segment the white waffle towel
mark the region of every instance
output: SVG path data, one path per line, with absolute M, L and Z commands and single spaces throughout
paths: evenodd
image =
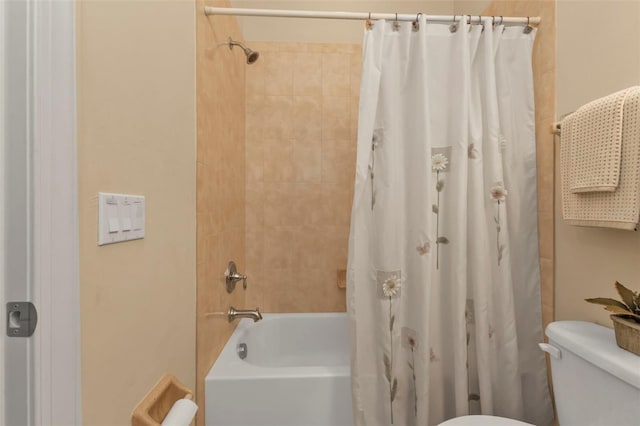
M 631 230 L 636 229 L 640 216 L 640 87 L 634 87 L 627 90 L 623 98 L 623 109 L 621 129 L 620 158 L 617 179 L 612 179 L 616 173 L 611 173 L 611 179 L 606 186 L 614 186 L 614 192 L 601 191 L 597 192 L 574 192 L 573 183 L 583 182 L 582 188 L 587 186 L 589 171 L 602 168 L 580 165 L 586 169 L 576 173 L 573 153 L 577 152 L 572 145 L 577 141 L 574 132 L 584 132 L 584 129 L 578 127 L 575 117 L 568 117 L 562 122 L 561 151 L 561 173 L 563 217 L 571 225 L 606 227 Z M 606 169 L 611 170 L 615 169 L 615 160 L 606 154 L 586 155 L 602 162 L 611 161 Z M 592 186 L 600 186 L 602 175 L 598 175 L 590 181 Z M 572 179 L 573 175 L 586 177 L 582 180 Z
M 571 163 L 570 186 L 572 192 L 615 191 L 619 183 L 622 142 L 622 133 L 625 99 L 635 88 L 629 88 L 590 102 L 580 108 L 562 122 L 562 144 L 568 143 L 571 148 L 570 153 Z M 565 128 L 570 130 L 565 133 Z

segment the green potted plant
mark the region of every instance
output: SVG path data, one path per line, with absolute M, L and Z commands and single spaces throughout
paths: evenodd
M 611 315 L 614 325 L 615 333 L 618 346 L 637 355 L 640 355 L 640 294 L 629 289 L 616 281 L 615 287 L 622 301 L 609 298 L 596 298 L 584 299 L 588 302 L 596 304 L 604 305 L 604 309 L 614 313 Z

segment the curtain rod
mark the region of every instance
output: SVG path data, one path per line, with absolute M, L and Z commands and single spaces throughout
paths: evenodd
M 228 8 L 205 6 L 204 10 L 206 15 L 225 15 L 248 16 L 273 17 L 302 18 L 332 19 L 351 20 L 378 20 L 383 19 L 391 21 L 415 21 L 418 14 L 380 13 L 358 12 L 318 11 L 296 10 L 261 9 L 239 8 Z M 427 21 L 436 22 L 452 22 L 462 16 L 466 16 L 469 23 L 480 23 L 483 18 L 489 18 L 494 19 L 496 23 L 503 24 L 539 24 L 541 19 L 538 17 L 519 17 L 455 15 L 424 15 Z

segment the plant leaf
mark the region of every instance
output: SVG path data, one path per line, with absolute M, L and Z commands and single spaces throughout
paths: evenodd
M 625 308 L 624 309 L 616 306 L 608 305 L 604 307 L 604 309 L 617 315 L 628 316 L 638 317 L 640 320 L 640 315 L 637 315 L 632 312 L 631 312 Z
M 442 237 L 438 237 L 436 241 L 437 244 L 448 244 L 449 242 L 448 238 L 441 236 Z
M 436 190 L 437 192 L 441 192 L 444 187 L 444 181 L 442 180 L 438 180 L 436 184 Z
M 638 295 L 620 283 L 616 281 L 615 284 L 616 289 L 622 300 L 631 312 L 634 310 L 638 296 Z
M 439 212 L 439 207 L 435 204 L 433 204 L 432 207 L 432 212 L 436 214 L 440 213 Z
M 391 316 L 390 321 L 390 331 L 394 330 L 393 329 L 394 324 L 395 320 L 395 316 Z
M 385 376 L 390 383 L 391 381 L 391 363 L 389 357 L 385 354 L 384 353 L 383 360 L 385 368 Z
M 398 381 L 397 383 L 397 378 L 395 378 L 394 377 L 390 396 L 392 403 L 395 399 L 395 398 L 397 391 Z
M 619 313 L 613 314 L 620 317 L 624 317 L 633 321 L 640 323 L 640 315 L 634 313 L 624 312 L 623 313 Z
M 586 302 L 597 304 L 608 306 L 613 306 L 621 309 L 625 311 L 625 312 L 629 312 L 629 310 L 627 306 L 620 302 L 614 299 L 608 298 L 588 298 L 590 299 L 585 299 Z

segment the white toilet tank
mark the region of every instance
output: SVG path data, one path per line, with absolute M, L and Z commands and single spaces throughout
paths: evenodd
M 560 321 L 549 324 L 545 332 L 549 339 L 549 345 L 540 346 L 551 355 L 553 386 L 559 422 L 560 426 L 585 426 L 589 425 L 608 426 L 625 426 L 640 425 L 640 357 L 620 348 L 616 344 L 613 330 L 593 323 L 578 321 Z

